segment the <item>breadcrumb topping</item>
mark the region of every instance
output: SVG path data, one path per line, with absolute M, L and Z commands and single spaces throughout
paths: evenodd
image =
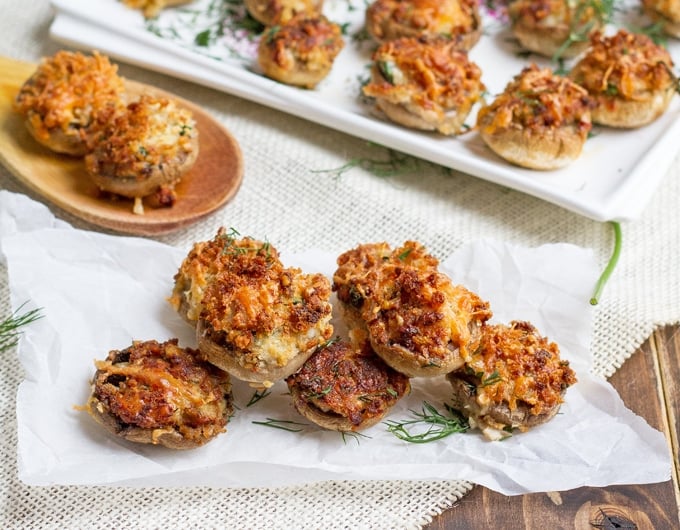
M 42 60 L 36 71 L 20 90 L 15 101 L 14 108 L 28 119 L 40 141 L 46 142 L 55 129 L 70 135 L 77 135 L 84 144 L 89 127 L 94 123 L 97 113 L 109 109 L 115 110 L 123 106 L 124 83 L 117 73 L 117 66 L 110 63 L 109 58 L 95 51 L 91 56 L 77 52 L 59 51 L 53 56 Z
M 471 359 L 466 362 L 464 370 L 478 381 L 476 390 L 478 403 L 483 406 L 493 403 L 506 403 L 511 411 L 515 410 L 519 402 L 529 405 L 531 414 L 538 415 L 563 402 L 564 390 L 576 382 L 576 377 L 568 362 L 561 359 L 558 345 L 541 336 L 533 325 L 527 322 L 512 321 L 509 325 L 488 325 L 484 327 L 480 346 Z
M 572 79 L 587 90 L 591 95 L 599 100 L 605 100 L 615 98 L 629 100 L 646 99 L 650 92 L 665 91 L 674 86 L 677 81 L 673 73 L 673 61 L 667 50 L 657 45 L 646 35 L 620 30 L 614 36 L 606 37 L 600 33 L 593 35 L 588 53 L 575 65 L 570 74 Z
M 492 134 L 498 130 L 513 128 L 526 130 L 539 133 L 555 130 L 564 127 L 574 127 L 581 135 L 584 140 L 592 126 L 590 117 L 591 101 L 586 90 L 567 78 L 553 74 L 550 69 L 542 69 L 534 64 L 527 67 L 508 84 L 502 94 L 496 97 L 492 103 L 479 110 L 477 122 L 486 134 Z
M 180 164 L 196 150 L 197 128 L 190 111 L 177 105 L 172 99 L 144 94 L 139 100 L 128 104 L 127 111 L 116 115 L 111 121 L 106 121 L 98 132 L 93 153 L 86 158 L 87 169 L 96 174 L 105 174 L 110 177 L 143 180 L 149 177 L 154 169 L 167 164 Z
M 390 36 L 418 36 L 422 35 L 455 37 L 455 36 L 469 33 L 477 29 L 479 22 L 477 11 L 477 3 L 472 0 L 453 0 L 449 1 L 435 0 L 377 0 L 367 8 L 366 15 L 368 29 L 377 40 L 382 40 Z
M 128 349 L 111 351 L 105 361 L 96 361 L 93 396 L 105 410 L 116 418 L 123 427 L 130 425 L 151 430 L 173 430 L 182 435 L 184 439 L 202 443 L 224 431 L 231 411 L 231 388 L 229 375 L 215 367 L 198 360 L 196 351 L 179 347 L 176 338 L 163 343 L 155 341 L 135 342 Z
M 478 338 L 475 327 L 491 317 L 489 305 L 463 286 L 453 284 L 447 276 L 437 270 L 438 260 L 429 254 L 421 244 L 408 240 L 402 246 L 392 250 L 384 243 L 362 245 L 341 255 L 338 259 L 338 268 L 334 276 L 333 287 L 340 301 L 349 305 L 359 312 L 369 331 L 372 343 L 376 349 L 380 346 L 400 347 L 409 352 L 420 366 L 439 366 L 442 360 L 450 357 L 453 350 L 458 349 L 462 358 L 468 359 L 477 346 Z
M 318 350 L 305 363 L 300 370 L 286 380 L 289 388 L 296 388 L 299 392 L 299 399 L 325 413 L 346 418 L 357 430 L 381 417 L 402 397 L 410 390 L 409 378 L 386 365 L 368 346 L 356 348 L 340 340 Z
M 282 71 L 294 72 L 294 70 L 323 71 L 329 69 L 344 46 L 340 27 L 322 15 L 312 16 L 304 13 L 293 18 L 284 24 L 276 25 L 269 28 L 264 32 L 261 38 L 261 49 L 267 49 L 272 60 Z
M 443 120 L 448 112 L 454 110 L 464 115 L 468 114 L 472 106 L 480 99 L 485 88 L 481 80 L 481 70 L 477 65 L 469 60 L 466 52 L 457 50 L 455 44 L 449 40 L 424 41 L 412 38 L 403 38 L 381 44 L 373 55 L 373 61 L 380 75 L 374 75 L 370 83 L 363 87 L 364 94 L 370 97 L 385 99 L 393 103 L 413 105 L 425 111 L 434 112 L 439 120 Z

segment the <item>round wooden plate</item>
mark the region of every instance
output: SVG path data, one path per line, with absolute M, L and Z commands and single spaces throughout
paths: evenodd
M 0 57 L 0 160 L 22 183 L 49 201 L 78 217 L 99 226 L 134 235 L 158 235 L 171 232 L 196 222 L 226 204 L 238 192 L 243 176 L 243 157 L 237 141 L 225 128 L 199 107 L 190 102 L 153 87 L 126 80 L 126 87 L 130 93 L 150 92 L 173 97 L 192 112 L 199 132 L 200 151 L 196 163 L 176 187 L 177 202 L 170 208 L 155 208 L 145 205 L 145 215 L 132 214 L 133 201 L 123 198 L 116 199 L 104 198 L 87 176 L 83 159 L 57 154 L 39 144 L 31 137 L 23 123 L 23 118 L 12 110 L 12 103 L 21 85 L 35 71 L 35 65 Z

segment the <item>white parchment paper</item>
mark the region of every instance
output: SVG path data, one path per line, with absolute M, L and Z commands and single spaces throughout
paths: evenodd
M 109 350 L 125 348 L 134 340 L 179 338 L 181 345 L 195 346 L 192 329 L 172 311 L 166 300 L 172 290 L 172 278 L 188 249 L 178 249 L 146 239 L 113 236 L 78 230 L 54 219 L 45 207 L 21 195 L 0 191 L 0 245 L 7 263 L 13 308 L 29 301 L 29 307 L 42 307 L 44 317 L 27 328 L 17 351 L 26 374 L 17 396 L 19 478 L 27 484 L 170 486 L 269 487 L 335 479 L 465 479 L 508 495 L 605 485 L 659 482 L 670 478 L 670 454 L 664 436 L 626 408 L 611 385 L 590 373 L 591 307 L 588 302 L 598 271 L 591 252 L 565 243 L 528 249 L 494 241 L 479 241 L 464 246 L 442 263 L 442 269 L 491 303 L 495 321 L 528 320 L 559 345 L 580 379 L 568 392 L 560 414 L 549 423 L 501 442 L 488 442 L 477 432 L 455 435 L 434 443 L 415 445 L 398 440 L 380 423 L 356 438 L 322 430 L 303 419 L 294 411 L 284 383 L 276 383 L 270 395 L 248 408 L 253 389 L 238 381 L 234 382 L 236 412 L 225 433 L 200 449 L 180 452 L 126 442 L 108 434 L 77 406 L 86 403 L 95 360 L 104 358 Z M 413 392 L 392 410 L 389 419 L 406 419 L 426 401 L 440 408 L 448 399 L 449 385 L 442 378 L 413 380 Z M 290 256 L 281 248 L 283 263 L 332 275 L 336 253 L 313 251 Z M 289 432 L 252 423 L 270 418 L 306 423 L 300 432 Z M 248 227 L 236 227 L 245 234 Z

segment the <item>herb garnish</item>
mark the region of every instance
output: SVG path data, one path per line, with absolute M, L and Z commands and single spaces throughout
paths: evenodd
M 421 168 L 423 164 L 439 168 L 447 173 L 451 170 L 442 166 L 416 158 L 392 149 L 387 149 L 388 159 L 358 158 L 352 159 L 338 168 L 323 170 L 312 170 L 312 173 L 327 173 L 332 174 L 334 178 L 338 179 L 353 168 L 359 167 L 378 177 L 390 177 L 400 175 L 408 174 Z
M 271 391 L 268 389 L 264 389 L 261 391 L 257 390 L 256 389 L 246 406 L 247 407 L 249 407 L 264 398 L 271 394 Z
M 3 353 L 13 347 L 17 344 L 20 336 L 24 332 L 20 329 L 41 318 L 41 308 L 31 310 L 20 314 L 26 304 L 25 302 L 14 312 L 0 322 L 0 353 Z
M 252 421 L 253 424 L 266 426 L 269 427 L 284 430 L 291 432 L 300 432 L 304 430 L 304 428 L 308 426 L 308 424 L 296 422 L 291 420 L 279 420 L 272 418 L 266 418 L 267 421 Z
M 371 437 L 359 432 L 347 431 L 340 431 L 343 441 L 343 443 L 347 444 L 347 437 L 351 437 L 353 439 L 359 444 L 360 440 L 360 438 L 366 438 L 370 439 Z
M 622 231 L 619 223 L 612 221 L 608 223 L 614 228 L 615 242 L 613 252 L 606 267 L 597 282 L 595 290 L 590 300 L 590 305 L 597 305 L 605 285 L 617 264 L 620 255 L 622 244 Z
M 396 421 L 392 420 L 385 422 L 388 427 L 388 431 L 400 439 L 412 443 L 425 443 L 435 441 L 446 437 L 452 434 L 466 432 L 469 428 L 469 424 L 465 418 L 448 404 L 444 405 L 447 415 L 440 412 L 433 406 L 427 402 L 423 402 L 422 412 L 411 411 L 415 418 L 411 420 Z M 420 428 L 421 432 L 415 432 Z

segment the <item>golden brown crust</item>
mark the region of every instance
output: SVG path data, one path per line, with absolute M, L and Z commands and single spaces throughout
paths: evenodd
M 92 140 L 92 151 L 85 158 L 88 175 L 100 189 L 131 198 L 145 197 L 161 190 L 172 190 L 185 173 L 193 166 L 199 153 L 198 131 L 190 111 L 183 108 L 173 99 L 143 94 L 138 101 L 130 103 L 124 111 L 112 116 L 102 117 Z
M 327 429 L 348 432 L 363 430 L 379 422 L 399 399 L 410 391 L 410 383 L 408 378 L 389 367 L 372 350 L 366 343 L 363 347 L 356 347 L 341 341 L 318 349 L 304 364 L 301 369 L 286 379 L 294 404 L 298 412 L 315 423 Z
M 168 300 L 172 307 L 188 322 L 195 326 L 203 308 L 203 297 L 207 287 L 219 273 L 226 270 L 239 274 L 261 277 L 268 271 L 280 272 L 283 268 L 278 252 L 274 246 L 266 242 L 247 237 L 241 238 L 239 233 L 233 229 L 227 230 L 222 226 L 211 241 L 195 243 L 175 274 L 173 291 Z
M 123 350 L 112 350 L 104 361 L 97 361 L 92 393 L 87 405 L 87 410 L 94 419 L 112 433 L 133 442 L 157 444 L 174 449 L 188 449 L 203 445 L 224 431 L 229 418 L 233 410 L 230 379 L 227 373 L 199 360 L 195 350 L 179 347 L 175 338 L 163 343 L 155 341 L 134 342 L 131 346 Z
M 123 80 L 117 75 L 117 66 L 111 64 L 108 58 L 94 51 L 91 56 L 75 52 L 59 51 L 55 55 L 43 59 L 36 71 L 22 86 L 15 100 L 14 109 L 25 117 L 28 130 L 38 142 L 57 152 L 78 156 L 85 155 L 88 151 L 87 141 L 96 117 L 101 112 L 116 111 L 124 106 L 123 99 L 124 87 Z
M 459 367 L 474 351 L 479 340 L 479 328 L 491 315 L 488 304 L 464 287 L 453 285 L 449 278 L 437 270 L 438 261 L 426 252 L 423 246 L 408 240 L 404 245 L 393 250 L 385 243 L 362 245 L 341 255 L 338 259 L 338 267 L 334 275 L 333 287 L 341 303 L 349 307 L 355 322 L 363 322 L 363 326 L 355 332 L 358 337 L 367 335 L 376 353 L 392 368 L 411 377 L 422 376 L 435 376 L 447 373 Z
M 535 53 L 549 57 L 571 58 L 583 52 L 589 45 L 589 35 L 603 27 L 605 19 L 605 7 L 600 0 L 517 0 L 513 0 L 507 8 L 511 21 L 512 32 L 519 41 L 522 47 Z
M 667 108 L 677 88 L 677 80 L 673 72 L 673 62 L 668 51 L 657 45 L 648 36 L 620 30 L 614 36 L 606 37 L 598 33 L 592 37 L 590 50 L 574 67 L 569 74 L 572 79 L 587 90 L 595 105 L 592 111 L 592 118 L 595 123 L 613 127 L 634 128 L 648 124 L 663 114 Z
M 301 14 L 282 24 L 267 28 L 262 35 L 258 49 L 258 62 L 265 75 L 280 82 L 305 88 L 313 88 L 328 75 L 335 59 L 344 46 L 340 26 L 330 21 L 324 15 L 311 15 Z
M 164 8 L 187 4 L 194 0 L 122 0 L 125 5 L 134 9 L 141 9 L 146 18 L 152 18 L 157 16 Z
M 473 0 L 376 0 L 366 10 L 366 20 L 365 25 L 368 32 L 377 42 L 381 43 L 403 37 L 447 38 L 455 42 L 457 47 L 462 50 L 470 50 L 480 39 L 482 25 L 477 3 Z
M 478 66 L 469 60 L 466 53 L 458 50 L 452 41 L 441 39 L 430 41 L 411 38 L 403 38 L 384 43 L 374 52 L 371 81 L 363 87 L 364 94 L 375 99 L 377 106 L 393 121 L 409 127 L 425 130 L 435 130 L 446 135 L 459 133 L 474 104 L 480 99 L 485 88 L 481 80 L 481 71 Z
M 323 4 L 323 0 L 244 0 L 245 6 L 251 16 L 265 26 L 271 26 L 287 22 L 297 15 L 301 14 L 312 15 L 317 15 L 321 14 Z
M 496 153 L 513 164 L 534 169 L 546 170 L 560 168 L 579 157 L 592 125 L 590 114 L 591 102 L 586 91 L 569 79 L 555 75 L 548 69 L 540 69 L 533 64 L 527 67 L 508 84 L 503 93 L 496 97 L 492 103 L 481 108 L 477 117 L 477 125 L 481 138 Z
M 483 327 L 480 347 L 464 366 L 447 376 L 453 387 L 453 406 L 471 419 L 471 423 L 483 430 L 486 436 L 493 439 L 517 429 L 523 431 L 549 420 L 558 412 L 567 388 L 576 382 L 576 377 L 568 362 L 561 359 L 558 346 L 540 335 L 534 326 L 527 322 L 514 321 L 508 325 L 487 325 Z
M 189 304 L 193 307 L 192 316 L 200 309 L 197 324 L 198 347 L 203 357 L 238 378 L 258 386 L 268 386 L 292 373 L 323 343 L 332 335 L 330 295 L 330 281 L 320 274 L 304 274 L 298 268 L 284 268 L 278 260 L 278 253 L 268 244 L 234 239 L 225 241 L 226 255 L 221 255 L 216 264 L 209 264 L 206 269 L 200 262 L 203 258 L 189 258 L 190 282 L 196 282 L 197 288 L 190 287 Z M 174 300 L 175 306 L 181 308 L 182 294 L 178 293 Z M 214 243 L 208 247 L 212 249 L 220 243 Z
M 645 13 L 656 23 L 661 23 L 664 31 L 673 37 L 680 38 L 680 0 L 642 0 L 642 6 Z

